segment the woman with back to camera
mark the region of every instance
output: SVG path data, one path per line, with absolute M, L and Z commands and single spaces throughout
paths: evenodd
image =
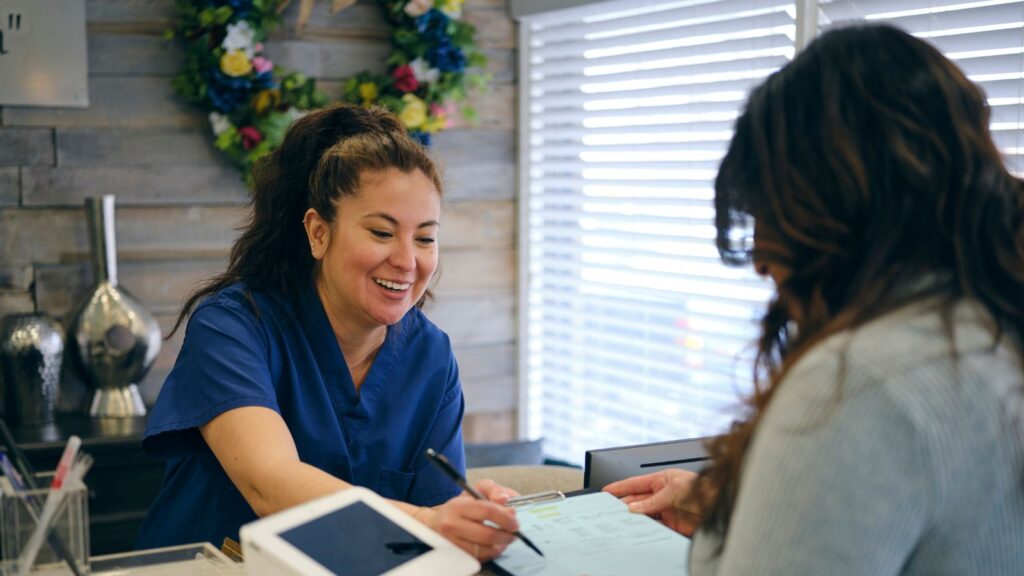
M 517 526 L 514 513 L 496 503 L 469 499 L 422 456 L 427 448 L 436 449 L 460 469 L 465 468 L 461 430 L 464 402 L 456 364 L 448 338 L 417 309 L 437 268 L 442 183 L 436 167 L 394 116 L 383 110 L 340 105 L 311 112 L 291 125 L 281 146 L 257 165 L 254 175 L 252 213 L 232 251 L 227 271 L 196 291 L 185 303 L 178 324 L 192 311 L 181 352 L 149 417 L 143 444 L 145 452 L 168 460 L 164 484 L 139 534 L 138 546 L 144 548 L 200 541 L 219 543 L 225 536 L 237 539 L 240 526 L 257 518 L 353 485 L 369 487 L 481 560 L 497 556 L 509 542 Z M 498 503 L 514 493 L 486 480 L 477 487 Z
M 757 364 L 757 382 L 744 417 L 709 446 L 713 463 L 698 476 L 679 471 L 636 477 L 606 486 L 635 510 L 655 516 L 682 533 L 694 535 L 690 561 L 692 575 L 894 575 L 1024 575 L 1024 186 L 1006 170 L 989 131 L 989 109 L 982 91 L 932 46 L 890 26 L 870 25 L 828 31 L 751 94 L 715 183 L 719 250 L 727 263 L 745 261 L 744 229 L 754 222 L 752 258 L 757 271 L 773 279 L 778 289 L 764 317 Z

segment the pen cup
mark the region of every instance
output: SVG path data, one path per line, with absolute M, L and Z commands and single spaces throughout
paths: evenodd
M 59 538 L 46 538 L 29 570 L 30 574 L 42 576 L 73 574 L 71 569 L 55 551 L 53 543 L 59 539 L 64 550 L 76 563 L 81 573 L 88 573 L 88 551 L 89 547 L 87 494 L 85 485 L 79 480 L 67 485 L 64 490 L 65 495 L 53 518 L 51 534 L 55 534 Z M 49 493 L 49 488 L 21 491 L 15 490 L 7 477 L 0 475 L 0 576 L 14 576 L 19 574 L 19 559 L 38 523 L 39 515 Z M 37 474 L 37 485 L 49 487 L 53 472 Z

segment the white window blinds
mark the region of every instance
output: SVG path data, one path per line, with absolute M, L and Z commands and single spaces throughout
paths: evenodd
M 1018 175 L 1024 174 L 1024 155 L 1022 106 L 1024 99 L 1024 3 L 1020 0 L 992 0 L 974 1 L 952 0 L 839 0 L 835 1 L 821 1 L 819 22 L 822 29 L 859 20 L 890 23 L 930 42 L 960 67 L 970 79 L 985 89 L 991 110 L 991 130 L 996 143 L 1004 153 L 1008 167 Z
M 732 126 L 751 88 L 794 56 L 795 5 L 786 0 L 636 1 L 608 3 L 530 17 L 522 22 L 524 163 L 523 198 L 524 350 L 528 435 L 545 438 L 546 453 L 579 464 L 587 449 L 718 433 L 730 421 L 740 392 L 748 391 L 756 324 L 773 289 L 749 270 L 723 267 L 714 245 L 713 180 L 732 133 Z

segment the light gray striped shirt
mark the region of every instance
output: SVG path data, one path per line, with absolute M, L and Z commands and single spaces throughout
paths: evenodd
M 961 302 L 954 311 L 955 339 L 959 360 L 955 361 L 938 312 L 923 302 L 900 309 L 853 331 L 833 336 L 800 360 L 782 384 L 765 413 L 745 460 L 739 495 L 721 556 L 713 554 L 722 540 L 706 532 L 697 532 L 691 551 L 691 576 L 724 575 L 1024 575 L 1024 381 L 1020 358 L 1007 334 L 995 348 L 987 315 L 976 306 Z M 840 376 L 840 358 L 845 355 L 846 369 Z

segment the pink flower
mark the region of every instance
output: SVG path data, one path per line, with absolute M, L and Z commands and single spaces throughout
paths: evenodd
M 238 132 L 242 138 L 242 146 L 247 150 L 251 150 L 264 139 L 263 135 L 255 126 L 249 125 L 238 129 Z
M 271 60 L 262 56 L 257 56 L 252 59 L 252 65 L 254 70 L 257 74 L 261 74 L 273 70 L 273 64 Z
M 454 111 L 454 103 L 445 103 L 443 106 L 435 103 L 430 105 L 430 114 L 439 119 L 443 119 L 444 121 L 443 127 L 447 129 L 451 127 L 451 115 Z
M 396 68 L 393 72 L 394 84 L 395 88 L 402 92 L 413 92 L 419 87 L 419 83 L 412 68 L 408 65 L 403 65 Z
M 263 43 L 258 43 L 253 44 L 253 50 L 256 52 L 261 52 L 265 49 Z
M 455 111 L 455 107 L 454 103 L 450 102 L 446 102 L 442 105 L 435 103 L 431 104 L 430 113 L 436 116 L 449 116 Z

